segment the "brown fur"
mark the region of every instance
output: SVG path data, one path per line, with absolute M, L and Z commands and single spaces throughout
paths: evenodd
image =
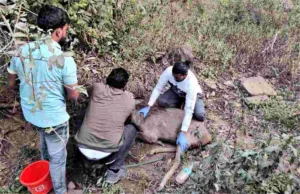
M 177 137 L 178 133 L 180 130 L 181 125 L 184 115 L 184 110 L 171 108 L 167 109 L 161 109 L 156 110 L 151 110 L 151 114 L 144 119 L 143 116 L 137 113 L 133 113 L 132 122 L 136 125 L 139 130 L 139 138 L 144 141 L 148 143 L 159 143 L 159 141 L 163 141 L 170 142 L 175 144 Z M 189 148 L 193 148 L 210 143 L 212 139 L 211 134 L 207 130 L 203 122 L 192 120 L 189 129 L 187 137 L 189 146 Z M 174 163 L 172 167 L 163 179 L 158 190 L 162 190 L 170 178 L 174 173 L 180 164 L 180 148 L 181 147 L 177 146 L 176 151 L 176 155 Z M 162 152 L 173 152 L 176 150 L 173 148 L 164 148 L 160 149 L 152 150 L 152 154 Z

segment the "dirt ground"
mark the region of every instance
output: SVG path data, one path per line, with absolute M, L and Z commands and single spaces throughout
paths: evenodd
M 13 108 L 7 109 L 0 109 L 0 113 L 1 123 L 0 127 L 1 131 L 0 168 L 0 183 L 1 187 L 9 184 L 14 183 L 16 188 L 20 188 L 21 191 L 25 191 L 18 182 L 18 177 L 22 169 L 27 165 L 40 158 L 39 143 L 39 136 L 31 125 L 25 122 L 22 116 L 20 107 L 16 107 L 14 111 Z M 122 188 L 127 193 L 139 194 L 142 193 L 154 193 L 164 175 L 171 168 L 175 154 L 172 153 L 149 155 L 150 151 L 161 145 L 150 145 L 137 140 L 136 143 L 125 161 L 126 165 L 139 163 L 157 159 L 161 160 L 148 164 L 136 167 L 132 167 L 128 168 L 128 176 L 115 186 Z M 95 163 L 89 164 L 80 153 L 77 148 L 73 136 L 75 135 L 79 121 L 83 117 L 79 116 L 71 119 L 70 138 L 68 144 L 67 180 L 75 183 L 77 189 L 83 189 L 87 191 L 91 191 L 95 193 L 100 192 L 100 188 L 95 185 L 99 179 L 104 176 L 105 168 L 100 164 Z M 228 129 L 228 123 L 218 116 L 213 114 L 209 114 L 207 123 L 211 130 L 224 129 Z M 189 151 L 187 161 L 196 160 L 201 160 L 202 154 L 206 154 L 200 149 Z M 171 178 L 165 192 L 172 192 L 172 189 L 178 187 L 175 183 L 175 177 Z M 4 102 L 10 99 L 11 94 L 7 94 L 5 99 L 0 99 Z M 214 102 L 208 101 L 207 105 L 213 104 L 216 106 Z M 166 144 L 164 146 L 174 146 Z
M 152 149 L 161 145 L 152 145 L 144 143 L 138 140 L 131 151 L 125 162 L 126 165 L 136 164 L 142 162 L 163 158 L 163 159 L 152 163 L 136 167 L 128 168 L 128 176 L 113 187 L 104 191 L 103 184 L 99 179 L 103 177 L 106 169 L 101 164 L 93 163 L 88 163 L 79 152 L 76 146 L 73 138 L 81 123 L 86 105 L 86 98 L 82 98 L 76 103 L 68 103 L 68 111 L 71 115 L 70 124 L 70 138 L 68 144 L 67 182 L 71 181 L 75 183 L 77 189 L 83 189 L 86 193 L 90 192 L 95 193 L 114 193 L 111 191 L 124 191 L 125 193 L 136 194 L 145 193 L 149 194 L 154 193 L 162 178 L 172 165 L 175 153 L 148 155 Z M 213 135 L 214 141 L 228 137 L 231 144 L 238 143 L 241 147 L 246 146 L 256 146 L 252 143 L 256 133 L 252 131 L 247 132 L 233 133 L 239 127 L 240 123 L 236 122 L 236 118 L 242 118 L 243 125 L 250 126 L 256 125 L 260 120 L 254 116 L 242 117 L 244 106 L 241 95 L 243 93 L 238 86 L 238 80 L 242 77 L 247 77 L 256 75 L 253 71 L 244 73 L 234 72 L 230 74 L 225 73 L 216 80 L 217 85 L 217 89 L 212 89 L 205 85 L 202 79 L 199 80 L 205 92 L 205 101 L 206 109 L 208 114 L 205 122 L 208 129 Z M 20 107 L 0 109 L 0 187 L 9 185 L 14 187 L 15 191 L 21 191 L 26 193 L 26 189 L 21 187 L 18 178 L 22 169 L 30 163 L 40 158 L 39 143 L 39 137 L 31 125 L 25 122 L 22 116 Z M 162 61 L 160 64 L 147 63 L 143 64 L 144 69 L 141 69 L 138 75 L 143 77 L 133 77 L 128 87 L 143 103 L 137 107 L 137 109 L 144 105 L 153 89 L 153 85 L 162 71 L 168 65 Z M 103 80 L 104 75 L 93 76 L 93 72 L 84 70 L 80 66 L 79 71 L 79 78 L 80 82 L 90 84 L 96 81 Z M 209 154 L 203 149 L 190 150 L 185 158 L 185 161 L 200 161 Z M 12 103 L 18 100 L 8 91 L 4 87 L 0 87 L 0 103 Z M 169 193 L 174 193 L 174 189 L 181 187 L 175 184 L 175 175 L 168 183 L 164 192 Z M 96 61 L 93 66 L 96 70 L 100 67 Z M 113 65 L 107 64 L 107 71 L 110 71 Z M 239 136 L 240 141 L 235 143 L 236 136 Z M 276 88 L 279 82 L 274 82 Z M 245 138 L 245 133 L 251 134 Z M 202 69 L 201 65 L 197 67 Z M 264 76 L 264 72 L 260 73 Z

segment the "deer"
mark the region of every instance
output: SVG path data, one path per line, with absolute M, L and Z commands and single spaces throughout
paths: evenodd
M 181 125 L 184 115 L 184 110 L 173 108 L 159 108 L 155 110 L 152 109 L 149 115 L 145 118 L 140 114 L 138 112 L 134 112 L 131 119 L 133 124 L 136 126 L 139 132 L 138 134 L 138 138 L 147 143 L 154 144 L 162 144 L 162 142 L 168 142 L 174 144 L 176 143 L 177 136 L 180 129 Z M 204 146 L 208 144 L 212 141 L 212 137 L 206 128 L 203 122 L 192 120 L 189 128 L 187 138 L 189 146 L 189 149 L 198 148 L 196 147 Z M 164 177 L 161 182 L 157 190 L 159 191 L 163 190 L 168 181 L 173 175 L 180 165 L 181 163 L 181 154 L 182 154 L 179 144 L 178 146 L 169 148 L 164 147 L 155 149 L 150 152 L 150 154 L 162 153 L 167 152 L 176 152 L 176 153 L 173 165 Z

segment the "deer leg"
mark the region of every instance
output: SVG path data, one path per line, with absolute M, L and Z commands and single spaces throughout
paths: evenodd
M 159 153 L 163 153 L 176 152 L 176 147 L 171 147 L 167 148 L 163 147 L 159 147 L 161 148 L 158 148 L 151 150 L 150 154 L 153 155 Z
M 181 162 L 181 157 L 180 159 L 181 153 L 181 151 L 180 146 L 177 146 L 176 150 L 176 154 L 174 163 L 170 170 L 168 172 L 164 177 L 160 184 L 159 189 L 158 187 L 158 191 L 159 191 L 163 190 L 165 186 L 168 181 L 172 176 L 178 168 Z

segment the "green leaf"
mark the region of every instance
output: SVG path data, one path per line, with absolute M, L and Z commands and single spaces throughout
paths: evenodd
M 46 133 L 50 134 L 53 130 L 54 132 L 54 128 L 50 127 L 45 129 L 45 133 Z
M 248 150 L 241 153 L 242 158 L 243 157 L 248 157 L 249 156 L 258 154 L 258 152 L 250 150 Z
M 50 57 L 48 61 L 48 67 L 52 69 L 53 66 L 56 66 L 57 60 L 58 57 L 55 55 L 54 55 Z
M 85 87 L 81 85 L 77 86 L 73 89 L 75 89 L 80 93 L 84 94 L 88 97 L 87 89 Z
M 41 102 L 37 101 L 35 104 L 36 108 L 40 110 L 43 110 Z
M 36 110 L 36 107 L 34 107 L 30 110 L 32 114 L 35 114 Z
M 64 67 L 65 61 L 65 57 L 63 55 L 59 55 L 57 58 L 57 67 L 61 69 Z

